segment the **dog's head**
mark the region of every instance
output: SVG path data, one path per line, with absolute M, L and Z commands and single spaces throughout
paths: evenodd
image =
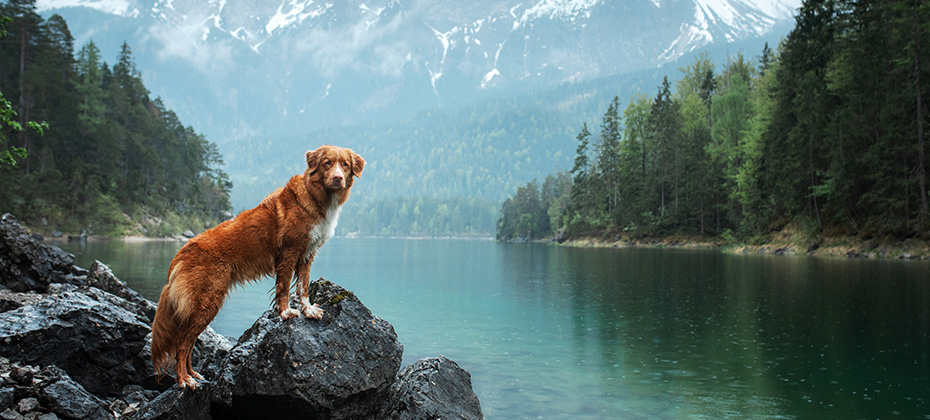
M 306 153 L 307 167 L 306 176 L 310 177 L 313 181 L 321 183 L 327 189 L 336 190 L 347 189 L 351 187 L 353 182 L 353 177 L 360 177 L 365 163 L 364 159 L 350 149 L 326 145 Z

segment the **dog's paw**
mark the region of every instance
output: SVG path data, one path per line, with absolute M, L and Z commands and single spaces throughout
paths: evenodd
M 323 310 L 316 304 L 311 305 L 303 305 L 302 307 L 304 316 L 310 318 L 321 319 L 323 314 Z
M 190 388 L 191 390 L 195 390 L 197 389 L 199 385 L 197 381 L 193 378 L 193 377 L 189 376 L 187 378 L 178 382 L 179 383 L 179 387 L 183 389 L 186 388 Z
M 291 308 L 288 308 L 280 313 L 282 320 L 285 320 L 293 318 L 299 315 L 301 313 L 295 309 Z
M 193 378 L 197 380 L 203 381 L 204 380 L 203 376 L 198 373 L 194 371 L 191 371 L 190 373 Z

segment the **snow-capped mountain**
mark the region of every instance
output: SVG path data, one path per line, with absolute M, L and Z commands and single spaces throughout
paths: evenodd
M 284 125 L 299 130 L 315 124 L 341 124 L 362 116 L 395 118 L 420 110 L 463 103 L 482 97 L 516 93 L 661 66 L 712 44 L 733 43 L 769 35 L 780 26 L 790 25 L 801 0 L 478 0 L 463 2 L 447 0 L 37 0 L 37 7 L 42 14 L 59 13 L 66 18 L 79 47 L 90 38 L 107 53 L 128 41 L 149 87 L 178 112 L 195 114 L 195 124 L 220 137 L 237 136 Z

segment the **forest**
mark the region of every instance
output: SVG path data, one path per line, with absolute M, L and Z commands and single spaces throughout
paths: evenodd
M 868 241 L 873 238 L 923 238 L 929 236 L 926 135 L 927 103 L 930 78 L 930 2 L 908 0 L 885 1 L 809 0 L 800 8 L 794 28 L 775 50 L 766 46 L 759 57 L 750 60 L 737 53 L 720 70 L 703 54 L 681 70 L 682 76 L 673 87 L 666 77 L 654 96 L 636 95 L 625 104 L 615 97 L 596 128 L 583 125 L 576 136 L 576 154 L 572 170 L 547 176 L 541 186 L 536 179 L 520 188 L 502 204 L 496 234 L 499 240 L 584 237 L 643 238 L 683 234 L 750 243 L 765 241 L 766 236 L 790 226 L 810 237 L 812 247 L 825 237 L 856 236 Z
M 99 49 L 91 41 L 74 53 L 74 42 L 66 22 L 57 14 L 45 20 L 36 13 L 34 0 L 14 0 L 0 6 L 0 16 L 5 16 L 4 35 L 0 40 L 0 105 L 4 118 L 0 122 L 0 212 L 11 212 L 28 225 L 46 232 L 58 231 L 115 236 L 134 234 L 161 236 L 176 234 L 187 229 L 199 231 L 231 216 L 229 194 L 232 184 L 220 167 L 224 164 L 215 144 L 182 122 L 159 98 L 152 99 L 133 60 L 131 47 L 125 43 L 112 67 L 102 60 Z

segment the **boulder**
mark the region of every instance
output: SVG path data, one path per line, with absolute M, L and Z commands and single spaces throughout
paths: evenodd
M 89 293 L 83 293 L 76 285 L 61 286 L 60 291 L 33 304 L 0 314 L 0 355 L 20 363 L 43 366 L 56 365 L 66 371 L 89 391 L 98 395 L 116 395 L 126 384 L 143 383 L 150 374 L 145 371 L 145 359 L 141 352 L 145 344 L 145 338 L 150 329 L 147 319 L 140 314 L 130 312 L 112 303 L 120 298 L 95 288 L 86 288 Z
M 378 418 L 407 420 L 430 419 L 484 419 L 478 398 L 472 389 L 470 374 L 447 357 L 441 357 L 421 359 L 403 369 L 398 375 L 385 402 L 384 407 Z
M 25 228 L 19 224 L 13 216 L 8 213 L 0 217 L 0 282 L 8 288 L 18 292 L 35 291 L 44 292 L 50 283 L 74 283 L 78 282 L 71 270 L 73 266 L 74 257 L 58 248 L 43 244 L 28 234 Z
M 197 390 L 181 389 L 176 386 L 170 388 L 151 401 L 143 405 L 130 417 L 134 420 L 170 420 L 174 419 L 195 420 L 208 420 L 213 418 L 220 419 L 224 417 L 212 417 L 210 413 L 211 401 L 212 396 L 210 392 L 212 386 L 208 383 Z M 271 419 L 275 417 L 255 417 Z
M 216 397 L 211 413 L 218 418 L 271 418 L 300 417 L 342 419 L 366 417 L 378 411 L 378 402 L 389 389 L 401 364 L 403 348 L 390 324 L 372 314 L 352 293 L 337 285 L 321 278 L 310 284 L 311 302 L 319 304 L 325 312 L 321 320 L 299 317 L 282 321 L 276 311 L 267 311 L 243 335 L 219 368 L 212 391 Z
M 128 287 L 126 283 L 115 276 L 110 268 L 99 261 L 95 261 L 90 267 L 87 277 L 89 285 L 120 297 L 133 304 L 133 308 L 125 308 L 135 312 L 140 312 L 144 314 L 150 322 L 153 320 L 157 305 L 151 301 L 142 297 L 142 295 Z
M 83 387 L 72 379 L 68 374 L 56 366 L 49 366 L 39 373 L 46 378 L 36 388 L 43 406 L 52 412 L 64 418 L 83 419 L 115 419 L 114 414 L 109 411 L 107 403 L 89 392 Z

